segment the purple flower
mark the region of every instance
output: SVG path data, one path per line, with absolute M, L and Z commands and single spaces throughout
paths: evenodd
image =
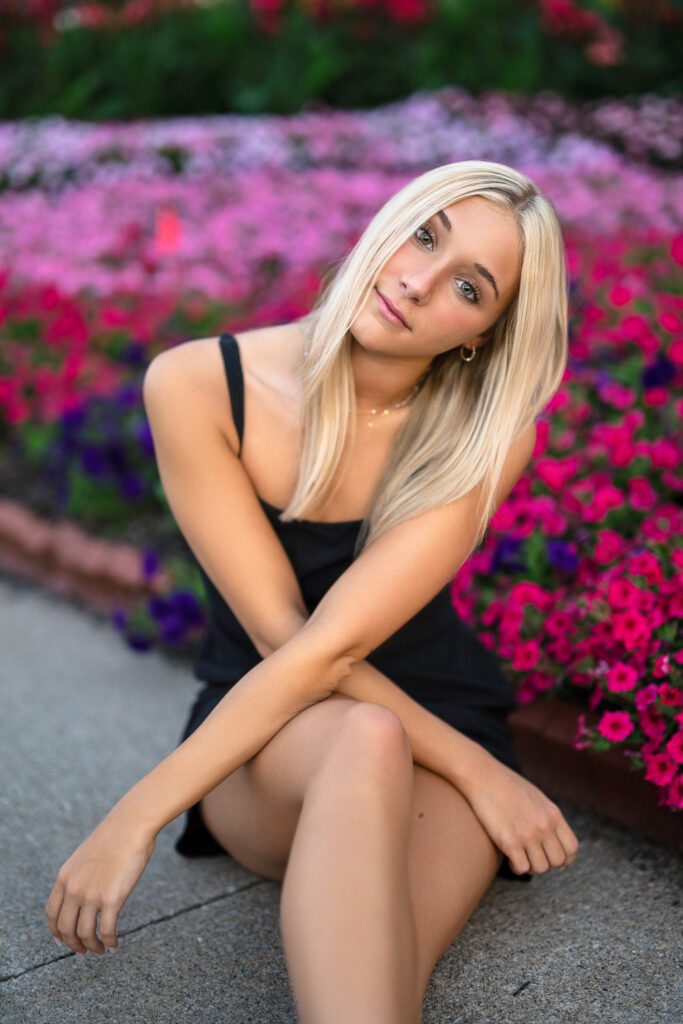
M 524 561 L 517 557 L 522 544 L 522 538 L 504 537 L 499 540 L 492 555 L 491 568 L 491 572 L 503 571 L 512 572 L 523 571 L 525 567 Z
M 147 580 L 151 579 L 155 575 L 159 568 L 160 564 L 160 560 L 158 554 L 154 551 L 150 549 L 144 549 L 141 553 L 143 577 Z
M 174 592 L 170 597 L 169 602 L 174 611 L 183 617 L 188 626 L 193 626 L 202 624 L 205 618 L 203 610 L 195 595 L 191 591 L 179 589 Z
M 571 572 L 576 570 L 578 563 L 578 558 L 574 544 L 571 544 L 562 540 L 548 540 L 547 545 L 548 558 L 553 567 L 564 571 Z
M 663 387 L 670 383 L 675 376 L 676 370 L 672 361 L 664 353 L 659 352 L 654 362 L 645 368 L 642 373 L 641 378 L 642 385 L 644 389 Z
M 121 483 L 121 489 L 126 498 L 133 499 L 138 498 L 145 492 L 144 484 L 136 474 L 130 472 L 125 474 Z
M 99 477 L 106 476 L 107 468 L 107 461 L 102 451 L 96 445 L 86 444 L 83 448 L 80 454 L 80 461 L 83 471 L 89 475 L 95 477 Z

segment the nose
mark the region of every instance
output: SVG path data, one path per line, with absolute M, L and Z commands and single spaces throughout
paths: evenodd
M 409 272 L 404 272 L 400 278 L 400 287 L 405 298 L 414 300 L 418 302 L 423 302 L 433 289 L 438 273 L 438 269 L 433 266 Z

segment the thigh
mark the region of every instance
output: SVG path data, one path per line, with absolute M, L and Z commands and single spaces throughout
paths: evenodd
M 453 942 L 495 878 L 503 856 L 479 821 L 464 796 L 445 778 L 415 763 L 413 813 L 409 842 L 410 893 L 416 920 L 418 956 L 417 976 L 420 1000 L 424 994 L 437 961 Z
M 349 709 L 358 703 L 356 699 L 334 692 L 331 696 L 303 710 L 286 724 L 258 753 L 202 798 L 199 811 L 207 829 L 225 850 L 247 869 L 275 880 L 282 880 L 296 829 L 307 784 L 319 768 Z

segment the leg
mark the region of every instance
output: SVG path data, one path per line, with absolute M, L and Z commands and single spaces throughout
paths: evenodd
M 301 1024 L 415 1024 L 414 995 L 416 988 L 416 928 L 410 897 L 408 866 L 408 841 L 413 801 L 413 765 L 411 749 L 398 717 L 388 709 L 364 702 L 348 715 L 320 770 L 308 784 L 284 879 L 281 906 L 281 928 L 291 981 Z
M 219 784 L 200 801 L 200 812 L 207 829 L 229 854 L 248 870 L 277 881 L 282 881 L 296 830 L 307 786 L 322 764 L 349 711 L 359 701 L 334 692 L 330 697 L 306 709 L 292 719 L 253 757 Z
M 414 796 L 409 848 L 410 889 L 416 918 L 418 954 L 417 971 L 417 994 L 418 1020 L 424 996 L 436 964 L 456 938 L 494 880 L 503 857 L 502 853 L 492 841 L 462 794 L 447 780 L 422 766 L 414 764 Z
M 201 801 L 205 820 L 214 837 L 245 867 L 272 879 L 283 880 L 308 783 L 323 764 L 323 758 L 340 729 L 349 708 L 359 702 L 338 693 L 300 713 L 278 732 L 257 755 L 217 786 Z M 409 845 L 410 892 L 414 907 L 417 935 L 417 961 L 416 1021 L 435 963 L 455 939 L 493 879 L 502 858 L 462 795 L 448 781 L 419 765 L 414 765 L 413 807 Z

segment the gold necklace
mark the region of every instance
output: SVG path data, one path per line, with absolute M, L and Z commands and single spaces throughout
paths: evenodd
M 407 396 L 403 399 L 383 409 L 381 413 L 382 416 L 388 415 L 393 409 L 401 408 L 410 402 L 414 398 L 414 394 L 419 388 L 429 372 L 425 371 L 418 379 Z M 378 412 L 378 408 L 371 408 L 368 413 L 374 417 Z M 357 409 L 356 411 L 362 415 L 368 415 L 367 411 Z M 371 420 L 366 424 L 370 427 L 375 426 Z M 302 353 L 305 358 L 308 354 L 308 349 Z
M 387 407 L 382 410 L 381 415 L 384 416 L 388 415 L 393 409 L 401 408 L 410 402 L 421 383 L 417 381 L 406 398 Z M 369 413 L 373 416 L 377 415 L 379 409 L 375 408 L 370 408 Z M 367 412 L 357 408 L 357 412 L 362 415 L 367 415 Z M 370 427 L 374 426 L 373 421 L 368 421 L 367 425 Z

